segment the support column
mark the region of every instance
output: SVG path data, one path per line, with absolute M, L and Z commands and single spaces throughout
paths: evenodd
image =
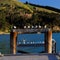
M 12 54 L 16 54 L 16 50 L 17 42 L 17 32 L 13 30 L 13 31 L 10 32 L 10 53 Z
M 52 31 L 49 29 L 50 30 L 46 31 L 45 36 L 45 52 L 48 53 L 52 53 Z

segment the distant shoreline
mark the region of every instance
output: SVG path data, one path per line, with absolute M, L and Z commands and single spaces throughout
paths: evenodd
M 0 36 L 2 34 L 11 34 L 8 32 L 0 32 Z
M 6 32 L 0 31 L 0 35 L 3 34 L 10 34 L 10 32 Z M 53 33 L 60 33 L 60 31 L 53 31 Z M 19 32 L 19 34 L 20 34 L 20 33 Z

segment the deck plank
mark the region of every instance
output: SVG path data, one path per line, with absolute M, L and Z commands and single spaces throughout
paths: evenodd
M 58 60 L 56 56 L 57 55 L 49 54 L 46 54 L 42 55 L 19 55 L 13 56 L 15 55 L 11 56 L 10 54 L 10 56 L 6 56 L 0 57 L 0 60 Z

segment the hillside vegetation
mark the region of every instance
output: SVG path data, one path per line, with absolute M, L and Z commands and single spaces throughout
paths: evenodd
M 49 7 L 51 8 L 47 7 L 41 6 L 29 3 L 28 2 L 24 3 L 20 2 L 16 0 L 0 0 L 0 30 L 3 31 L 10 31 L 13 26 L 17 26 L 17 28 L 23 28 L 24 25 L 28 25 L 26 26 L 31 25 L 29 26 L 33 25 L 36 26 L 34 25 L 39 25 L 44 26 L 45 24 L 48 28 L 49 27 L 53 29 L 53 27 L 58 26 L 56 27 L 60 27 L 60 10 L 55 8 Z

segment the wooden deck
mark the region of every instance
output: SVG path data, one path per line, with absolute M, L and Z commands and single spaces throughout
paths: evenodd
M 35 55 L 29 54 L 31 55 L 22 54 L 24 55 L 5 55 L 1 57 L 0 56 L 0 60 L 58 60 L 56 55 L 54 54 L 35 54 L 37 55 L 33 54 Z

